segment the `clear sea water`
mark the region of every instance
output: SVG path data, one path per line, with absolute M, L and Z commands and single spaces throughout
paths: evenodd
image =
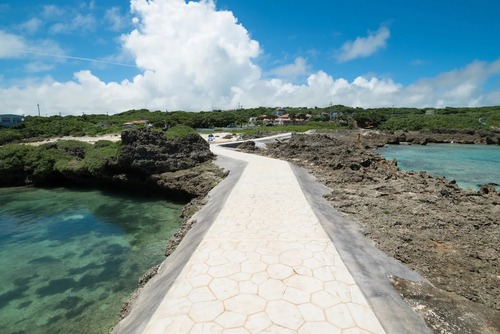
M 113 194 L 92 190 L 5 188 L 0 191 L 0 333 L 106 333 L 117 321 L 120 308 L 137 286 L 138 279 L 151 267 L 163 260 L 166 241 L 179 228 L 182 203 L 167 203 L 164 199 L 134 197 L 121 194 Z
M 479 190 L 479 186 L 485 184 L 500 184 L 500 146 L 494 145 L 470 145 L 448 144 L 429 144 L 424 146 L 420 145 L 388 145 L 377 150 L 381 154 L 388 160 L 397 159 L 399 169 L 410 171 L 425 171 L 434 176 L 444 176 L 448 179 L 454 179 L 461 188 Z M 500 187 L 494 186 L 499 190 Z

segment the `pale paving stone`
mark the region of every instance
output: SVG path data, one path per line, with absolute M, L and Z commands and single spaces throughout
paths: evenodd
M 275 324 L 265 329 L 267 330 L 262 331 L 263 334 L 295 334 L 298 332 Z
M 225 300 L 232 297 L 237 295 L 239 292 L 239 287 L 237 282 L 228 278 L 215 278 L 209 283 L 209 288 L 213 293 L 218 300 Z
M 280 300 L 267 302 L 266 312 L 271 320 L 276 324 L 289 329 L 296 330 L 305 322 L 298 308 L 295 304 Z
M 241 263 L 241 268 L 242 272 L 254 274 L 255 273 L 264 272 L 267 268 L 267 264 L 262 262 L 262 261 L 249 260 Z
M 280 299 L 283 297 L 286 287 L 284 283 L 283 285 L 283 282 L 279 280 L 270 279 L 266 281 L 259 285 L 258 291 L 258 295 L 262 297 L 266 300 L 273 300 Z
M 224 304 L 220 301 L 210 301 L 208 302 L 198 302 L 193 304 L 189 313 L 190 318 L 194 321 L 198 323 L 199 322 L 203 322 L 212 321 L 216 318 L 222 313 L 224 312 Z
M 222 256 L 218 256 L 216 257 L 210 256 L 205 262 L 206 265 L 210 266 L 214 266 L 223 265 L 229 263 L 230 261 L 226 258 Z
M 257 284 L 260 284 L 264 282 L 269 279 L 269 274 L 268 276 L 267 272 L 258 272 L 260 273 L 253 274 L 251 280 L 253 282 Z
M 325 290 L 334 296 L 338 297 L 340 301 L 340 302 L 345 303 L 351 302 L 352 301 L 351 292 L 350 286 L 340 282 L 336 281 L 333 281 L 325 283 Z
M 354 320 L 351 315 L 349 308 L 344 304 L 340 304 L 330 308 L 326 310 L 326 317 L 329 322 L 334 324 L 342 329 L 350 328 L 356 326 Z
M 268 316 L 265 312 L 261 312 L 252 315 L 248 317 L 245 323 L 245 328 L 249 330 L 252 333 L 259 333 L 263 331 L 272 325 L 272 323 Z
M 322 308 L 323 309 L 327 309 L 340 303 L 341 303 L 340 298 L 337 296 L 332 295 L 326 291 L 322 290 L 323 291 L 319 291 L 312 294 L 311 302 L 316 305 Z
M 245 254 L 247 260 L 252 261 L 257 261 L 255 262 L 261 261 L 261 256 L 258 252 L 254 251 L 247 251 Z
M 192 328 L 190 332 L 190 333 L 195 334 L 218 334 L 223 333 L 223 327 L 217 324 L 213 323 L 196 323 Z
M 216 318 L 215 321 L 216 322 L 226 329 L 240 327 L 244 325 L 247 318 L 247 316 L 242 314 L 228 311 L 226 311 Z
M 356 284 L 352 276 L 349 272 L 345 267 L 332 267 L 334 266 L 330 267 L 336 280 L 343 283 L 348 284 Z
M 208 274 L 213 277 L 216 278 L 226 277 L 239 272 L 240 270 L 240 265 L 237 263 L 228 263 L 226 264 L 210 267 L 208 271 Z
M 374 333 L 366 331 L 362 329 L 355 327 L 354 328 L 350 328 L 348 329 L 342 330 L 342 334 L 374 334 Z
M 298 306 L 299 310 L 301 313 L 303 317 L 306 322 L 322 322 L 326 320 L 323 309 L 320 308 L 312 304 L 308 303 L 305 303 Z
M 168 318 L 155 324 L 150 322 L 150 326 L 146 327 L 145 333 L 185 333 L 189 332 L 194 325 L 194 322 L 186 315 L 177 316 Z
M 240 263 L 246 260 L 245 252 L 244 254 L 243 252 L 236 250 L 228 250 L 224 252 L 223 255 L 226 259 L 234 263 Z
M 216 298 L 212 292 L 208 287 L 204 286 L 205 287 L 201 287 L 193 289 L 187 296 L 188 299 L 193 303 L 211 301 L 215 300 Z
M 303 265 L 308 268 L 312 270 L 318 269 L 325 266 L 324 264 L 316 259 L 312 258 L 309 258 L 304 260 Z
M 171 287 L 172 292 L 170 295 L 171 298 L 177 298 L 186 297 L 192 289 L 192 287 L 187 280 L 182 280 L 184 281 L 178 281 Z
M 227 329 L 223 331 L 223 334 L 247 334 L 251 333 L 247 330 L 243 328 L 230 328 L 232 329 Z
M 170 316 L 174 316 L 186 314 L 188 313 L 192 305 L 192 301 L 185 297 L 181 297 L 183 298 L 175 299 L 173 298 L 168 301 L 168 305 L 166 302 L 164 305 L 165 306 L 158 310 L 158 315 L 163 318 L 167 318 Z
M 312 271 L 312 276 L 325 282 L 334 281 L 335 279 L 334 275 L 331 270 L 330 268 L 325 266 L 326 267 L 323 267 L 317 268 Z
M 352 316 L 358 327 L 363 329 L 372 333 L 380 333 L 384 331 L 380 324 L 378 320 L 368 306 L 355 304 L 353 303 L 348 303 L 347 306 Z
M 238 313 L 249 315 L 254 314 L 260 312 L 264 310 L 266 305 L 266 301 L 261 297 L 256 295 L 248 294 L 240 294 L 227 300 L 224 303 L 226 310 L 232 311 Z
M 187 279 L 193 288 L 197 288 L 199 287 L 206 286 L 211 282 L 213 278 L 207 274 L 203 274 L 196 276 L 187 278 Z
M 296 275 L 293 275 L 285 280 L 286 285 L 309 293 L 313 293 L 319 291 L 323 289 L 323 282 L 313 277 Z
M 295 288 L 293 287 L 287 286 L 284 293 L 283 298 L 285 300 L 293 303 L 297 305 L 306 303 L 310 302 L 311 296 L 309 293 Z
M 269 255 L 262 255 L 262 261 L 268 265 L 279 264 L 279 255 L 277 254 L 271 254 Z
M 350 285 L 349 288 L 351 298 L 351 302 L 356 304 L 363 305 L 367 305 L 367 303 L 366 299 L 357 285 Z
M 240 282 L 244 281 L 248 281 L 250 280 L 252 276 L 251 274 L 239 272 L 229 276 L 227 277 L 235 281 Z
M 326 322 L 309 322 L 311 323 L 307 323 L 299 329 L 298 333 L 303 334 L 342 334 L 342 331 L 338 328 Z
M 312 270 L 304 266 L 294 266 L 293 269 L 296 274 L 303 276 L 313 276 L 313 274 Z
M 276 264 L 272 264 L 268 266 L 267 271 L 268 274 L 270 278 L 276 279 L 283 280 L 295 274 L 292 268 L 283 264 L 279 263 Z
M 256 295 L 258 293 L 259 287 L 257 284 L 249 280 L 247 281 L 243 281 L 239 282 L 239 292 L 245 294 L 254 294 Z
M 209 267 L 207 264 L 203 263 L 197 263 L 188 268 L 189 271 L 188 272 L 187 277 L 193 277 L 201 275 L 207 273 L 209 269 Z

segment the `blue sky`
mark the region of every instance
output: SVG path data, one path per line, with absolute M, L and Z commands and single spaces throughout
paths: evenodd
M 500 2 L 488 0 L 399 1 L 393 0 L 370 1 L 366 0 L 263 0 L 243 1 L 227 0 L 192 2 L 182 0 L 4 1 L 0 0 L 0 97 L 5 113 L 33 114 L 39 102 L 46 114 L 115 113 L 134 108 L 169 110 L 204 110 L 262 106 L 325 106 L 331 103 L 365 107 L 402 106 L 430 107 L 500 105 L 500 26 L 497 22 L 500 11 Z

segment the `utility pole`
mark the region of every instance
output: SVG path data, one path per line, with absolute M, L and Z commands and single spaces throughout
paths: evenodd
M 38 111 L 38 115 L 40 118 L 40 106 L 41 105 L 37 104 Z

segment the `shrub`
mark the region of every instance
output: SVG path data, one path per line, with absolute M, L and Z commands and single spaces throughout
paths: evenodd
M 198 133 L 192 128 L 188 126 L 182 125 L 177 125 L 167 130 L 164 135 L 164 138 L 168 140 L 179 139 L 180 139 L 195 135 L 198 136 Z
M 0 147 L 0 170 L 7 171 L 24 170 L 24 159 L 30 151 L 34 149 L 33 147 L 29 146 L 14 144 L 8 144 Z
M 5 145 L 3 144 L 9 143 L 20 140 L 22 139 L 22 135 L 20 131 L 19 130 L 11 129 L 0 128 L 0 145 Z
M 91 173 L 91 174 L 96 175 L 101 172 L 104 167 L 112 161 L 117 160 L 121 152 L 121 145 L 117 143 L 110 142 L 105 144 L 103 140 L 98 144 L 94 145 L 87 153 L 83 161 L 83 167 Z

